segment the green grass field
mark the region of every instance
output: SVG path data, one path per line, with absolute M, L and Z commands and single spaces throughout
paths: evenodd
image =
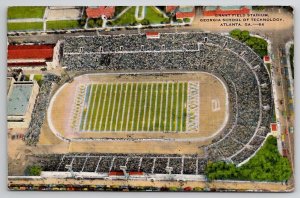
M 132 25 L 135 23 L 137 24 L 141 22 L 135 18 L 135 13 L 136 7 L 133 6 L 128 10 L 119 18 L 114 21 L 112 21 L 112 25 L 117 26 Z M 149 21 L 150 24 L 160 24 L 160 23 L 168 21 L 168 18 L 164 18 L 163 14 L 156 10 L 154 6 L 146 6 L 145 11 L 145 20 Z M 142 14 L 142 6 L 140 6 L 139 9 L 138 15 L 141 16 Z
M 28 31 L 33 30 L 43 30 L 43 23 L 41 22 L 24 22 L 18 23 L 12 22 L 14 23 L 7 23 L 8 32 L 9 31 L 26 30 Z
M 112 20 L 112 25 L 118 26 L 127 25 L 134 24 L 132 23 L 136 22 L 135 15 L 135 11 L 136 7 L 134 6 L 132 7 L 123 14 L 121 15 L 123 16 L 119 16 L 121 17 L 117 19 L 113 21 Z
M 57 21 L 47 21 L 47 30 L 53 30 L 68 29 L 81 28 L 80 23 L 79 25 L 79 21 L 75 20 L 61 20 Z
M 162 22 L 167 20 L 169 18 L 165 18 L 162 13 L 161 13 L 154 8 L 154 6 L 147 6 L 146 9 L 145 19 L 149 20 L 150 24 L 160 24 Z
M 9 7 L 8 10 L 8 19 L 12 19 L 27 18 L 43 18 L 44 12 L 46 7 L 44 6 L 17 6 L 13 7 Z
M 148 131 L 169 132 L 186 131 L 186 122 L 187 108 L 186 110 L 188 83 L 186 82 L 165 82 L 163 83 L 122 83 L 114 84 L 110 83 L 106 84 L 96 84 L 88 85 L 84 109 L 82 113 L 80 128 L 80 131 Z

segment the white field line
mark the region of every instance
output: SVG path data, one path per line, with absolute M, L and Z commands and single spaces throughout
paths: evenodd
M 146 108 L 148 104 L 148 99 L 147 101 L 148 97 L 148 93 L 150 90 L 148 88 L 149 86 L 147 82 L 146 90 L 145 94 L 146 93 L 144 108 L 143 116 L 142 125 L 142 129 L 140 130 L 145 131 L 143 130 L 144 128 L 145 120 L 146 112 Z M 152 88 L 152 83 L 151 86 Z M 150 98 L 151 100 L 151 97 Z
M 82 126 L 83 128 L 83 124 L 85 124 L 81 122 L 85 122 L 81 120 L 83 119 L 83 113 L 84 109 L 85 105 L 84 107 L 85 103 L 84 105 L 86 98 L 90 96 L 90 93 L 88 96 L 86 95 L 87 85 L 85 85 L 84 88 L 84 94 L 85 92 L 81 107 L 80 110 L 81 108 L 80 113 L 81 111 L 78 125 L 78 130 L 81 131 L 83 131 L 80 129 L 84 129 L 79 127 Z M 80 124 L 82 123 L 82 125 Z
M 178 129 L 178 113 L 179 107 L 178 109 L 179 104 L 178 106 L 179 102 L 178 103 L 179 99 L 179 91 L 180 83 L 178 83 L 177 86 L 177 94 L 176 99 L 177 97 L 176 102 L 177 100 L 176 109 L 176 116 L 175 114 L 176 122 L 176 129 L 175 129 L 177 133 Z
M 85 114 L 85 115 L 82 126 L 82 130 L 83 132 L 85 128 L 86 118 L 87 120 L 86 116 L 87 118 L 87 114 L 89 110 L 89 108 L 86 113 Z M 92 86 L 91 86 L 89 94 L 87 97 L 88 97 L 88 104 L 87 102 L 86 106 L 89 107 L 90 100 L 91 100 Z M 88 86 L 90 86 L 89 84 L 86 88 L 87 91 Z M 85 105 L 86 104 L 82 105 L 85 106 Z
M 126 131 L 128 130 L 128 126 L 130 113 L 131 109 L 132 108 L 128 107 L 127 114 L 126 127 Z M 130 106 L 132 96 L 133 84 L 135 83 L 131 83 L 130 95 L 129 100 L 129 104 Z M 122 132 L 123 127 L 123 123 L 122 123 L 121 130 Z M 137 85 L 135 88 L 135 91 L 137 91 Z M 123 113 L 122 121 L 123 122 L 124 115 Z M 125 110 L 125 106 L 124 104 L 124 108 Z M 125 97 L 126 99 L 126 96 Z M 135 106 L 135 103 L 134 104 Z
M 92 110 L 91 115 L 89 121 L 88 130 L 91 130 L 92 120 L 94 114 L 94 110 L 96 98 L 98 93 L 98 89 L 99 85 L 96 85 L 96 89 L 93 101 Z
M 88 109 L 84 119 L 85 119 L 84 122 L 83 127 L 82 128 L 84 132 L 85 130 L 87 117 L 88 115 L 88 111 L 89 113 L 90 109 L 89 105 L 92 99 L 91 100 L 92 96 L 92 92 L 93 88 L 92 90 L 93 86 L 91 84 L 90 87 L 91 85 L 89 96 L 89 100 L 87 105 Z
M 143 95 L 143 91 L 144 83 L 142 83 L 142 85 L 140 97 L 139 103 L 138 114 L 137 127 L 136 128 L 138 132 L 139 129 L 140 116 L 141 108 L 141 100 Z M 146 88 L 147 90 L 148 84 L 147 82 Z
M 116 99 L 118 91 L 118 85 L 120 84 L 116 84 L 116 87 L 114 100 L 112 112 L 111 118 L 110 122 L 111 120 L 110 127 L 109 131 L 112 131 L 112 125 L 114 118 L 114 112 L 116 104 L 114 103 L 116 103 Z M 122 92 L 119 93 L 122 94 Z M 122 85 L 121 86 L 122 88 Z
M 183 119 L 184 115 L 183 117 L 184 111 L 184 95 L 185 91 L 184 93 L 185 89 L 184 91 L 185 83 L 183 83 L 182 90 L 182 102 L 181 117 L 181 122 L 180 131 L 183 131 L 183 121 L 184 121 Z
M 100 94 L 100 95 L 98 103 L 96 108 L 97 110 L 95 122 L 93 128 L 94 129 L 95 129 L 97 121 L 98 121 L 99 111 L 100 111 L 99 106 L 100 106 L 102 97 L 101 98 L 102 94 L 104 85 L 104 84 L 101 85 Z
M 161 131 L 161 120 L 162 114 L 161 116 L 162 112 L 162 108 L 163 100 L 164 100 L 163 95 L 164 90 L 163 87 L 164 89 L 164 84 L 160 85 L 162 86 L 161 93 L 161 100 L 160 105 L 159 120 L 159 126 L 158 131 Z
M 171 102 L 170 117 L 170 124 L 169 131 L 172 131 L 172 124 L 173 126 L 172 121 L 172 112 L 174 97 L 174 83 L 172 83 L 172 95 Z
M 167 83 L 167 87 L 166 102 L 166 108 L 164 118 L 164 130 L 163 131 L 167 130 L 166 129 L 166 125 L 167 119 L 166 121 L 167 117 L 168 106 L 168 102 L 169 88 L 169 83 Z
M 190 114 L 190 107 L 189 109 L 190 105 L 189 106 L 190 102 L 190 92 L 191 86 L 190 82 L 188 82 L 187 93 L 187 98 L 186 109 L 187 107 L 186 116 L 187 114 L 186 119 L 186 131 L 190 129 L 190 122 L 189 122 L 190 120 L 189 118 Z
M 120 107 L 123 94 L 122 95 L 124 85 L 123 83 L 121 87 L 121 91 L 118 107 L 117 114 L 116 118 L 115 131 L 117 131 L 117 127 L 118 123 Z M 129 83 L 126 83 L 125 96 L 124 102 L 123 105 L 122 116 L 123 116 L 124 110 L 125 109 L 124 106 L 126 99 L 128 84 Z M 123 122 L 123 117 L 122 118 L 121 122 L 122 120 Z
M 104 100 L 102 109 L 101 113 L 101 117 L 99 127 L 99 131 L 100 131 L 102 123 L 104 111 L 104 104 L 106 103 L 108 88 L 108 84 L 106 84 L 106 88 Z
M 151 119 L 151 114 L 152 102 L 153 88 L 153 84 L 152 82 L 151 87 L 150 102 L 149 108 L 148 121 L 147 131 L 149 131 Z
M 136 104 L 137 96 L 138 84 L 136 84 L 135 95 L 134 104 L 133 113 L 133 117 L 132 121 L 131 130 L 132 131 L 133 126 L 133 122 L 135 115 Z M 127 131 L 128 126 L 128 122 L 127 120 L 126 131 Z M 127 108 L 132 109 L 130 107 Z M 129 114 L 128 119 L 130 115 L 131 114 Z
M 155 102 L 154 117 L 152 125 L 153 123 L 153 131 L 155 131 L 155 123 L 157 111 L 157 103 L 158 99 L 157 101 L 158 97 L 157 98 L 158 94 L 158 88 L 159 84 L 157 82 L 156 87 L 156 97 Z
M 109 101 L 107 111 L 105 123 L 104 131 L 106 131 L 107 127 L 108 117 L 110 109 L 111 103 L 112 91 L 114 86 L 113 85 L 112 83 L 109 97 Z

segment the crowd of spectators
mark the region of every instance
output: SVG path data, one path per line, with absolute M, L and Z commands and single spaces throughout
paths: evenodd
M 167 166 L 171 168 L 171 174 L 203 174 L 205 167 L 207 163 L 207 159 L 199 157 L 195 155 L 186 156 L 176 155 L 166 155 L 144 154 L 118 154 L 104 153 L 106 154 L 94 153 L 85 154 L 79 153 L 70 153 L 66 155 L 61 154 L 61 155 L 54 154 L 46 155 L 40 155 L 36 156 L 36 162 L 42 167 L 43 171 L 57 171 L 61 172 L 70 171 L 67 165 L 71 165 L 72 172 L 88 172 L 107 173 L 113 171 L 122 171 L 120 167 L 122 166 L 126 166 L 126 172 L 142 172 L 146 174 L 168 174 Z
M 33 110 L 31 117 L 32 117 L 28 130 L 24 137 L 24 139 L 27 145 L 36 145 L 39 140 L 41 129 L 42 126 L 46 116 L 46 111 L 49 103 L 52 86 L 53 83 L 57 83 L 60 79 L 61 78 L 53 74 L 46 74 L 44 77 L 40 86 L 38 95 Z

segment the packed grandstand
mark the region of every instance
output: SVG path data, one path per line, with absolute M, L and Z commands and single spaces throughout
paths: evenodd
M 102 172 L 119 171 L 120 166 L 126 166 L 127 171 L 141 171 L 145 173 L 154 173 L 166 174 L 166 167 L 172 167 L 173 174 L 202 174 L 207 161 L 218 161 L 222 160 L 239 164 L 252 157 L 264 141 L 269 132 L 269 127 L 273 105 L 271 91 L 271 85 L 268 71 L 260 57 L 249 47 L 227 36 L 219 34 L 193 32 L 195 33 L 161 33 L 157 39 L 147 39 L 144 34 L 124 35 L 115 35 L 66 37 L 63 42 L 63 65 L 70 72 L 111 71 L 125 72 L 140 71 L 201 71 L 208 72 L 222 79 L 226 82 L 229 95 L 230 115 L 226 127 L 212 140 L 212 144 L 205 146 L 205 155 L 200 157 L 196 155 L 186 156 L 174 155 L 134 154 L 91 154 L 81 154 L 77 153 L 62 155 L 38 156 L 40 164 L 45 171 L 66 171 L 65 165 L 72 164 L 73 172 Z

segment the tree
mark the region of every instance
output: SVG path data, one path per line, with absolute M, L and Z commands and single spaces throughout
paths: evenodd
M 89 19 L 88 22 L 88 26 L 92 28 L 95 26 L 95 21 L 93 19 Z
M 177 19 L 176 22 L 178 23 L 182 23 L 184 21 L 181 19 Z
M 268 44 L 264 39 L 252 36 L 251 37 L 249 31 L 242 31 L 238 29 L 237 29 L 230 31 L 230 36 L 235 39 L 245 43 L 247 45 L 251 48 L 262 58 L 266 55 L 268 54 L 268 49 L 267 51 Z
M 185 18 L 182 20 L 186 23 L 188 23 L 192 20 L 189 18 Z
M 227 163 L 222 161 L 216 162 L 209 162 L 205 170 L 205 173 L 209 181 L 210 180 L 221 179 L 221 180 L 234 179 L 242 180 L 259 181 L 265 181 L 278 182 L 287 181 L 291 177 L 292 173 L 291 167 L 288 159 L 280 155 L 277 148 L 277 141 L 275 137 L 269 136 L 265 143 L 255 156 L 246 163 L 240 167 L 236 167 L 233 163 Z
M 96 21 L 96 25 L 100 27 L 102 27 L 102 23 L 103 23 L 102 19 L 98 18 Z
M 239 29 L 235 29 L 231 31 L 230 34 L 231 37 L 238 40 L 240 39 L 241 30 Z
M 42 169 L 40 166 L 36 165 L 31 165 L 33 166 L 28 166 L 25 171 L 25 175 L 34 176 L 40 176 Z
M 148 19 L 143 19 L 141 22 L 142 25 L 149 25 L 150 23 Z

